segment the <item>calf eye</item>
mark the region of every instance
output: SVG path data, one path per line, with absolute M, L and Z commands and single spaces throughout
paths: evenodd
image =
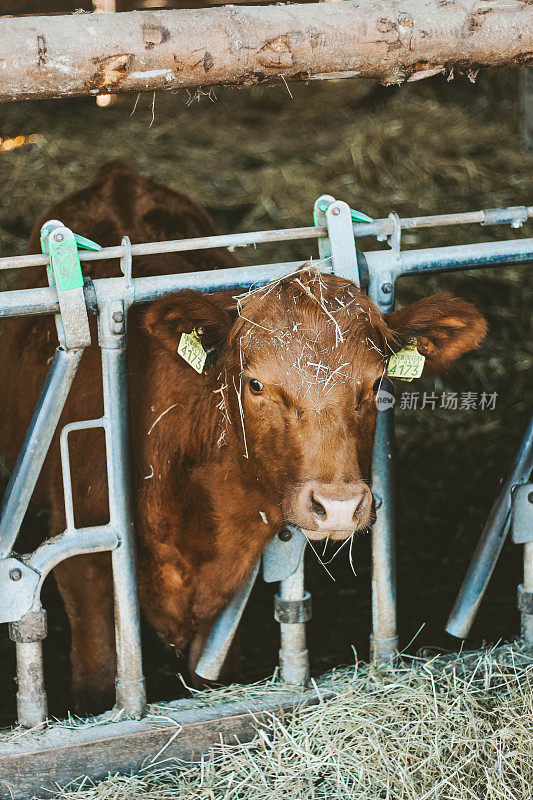
M 264 390 L 264 385 L 258 380 L 253 378 L 249 380 L 249 387 L 252 394 L 256 395 L 261 394 Z

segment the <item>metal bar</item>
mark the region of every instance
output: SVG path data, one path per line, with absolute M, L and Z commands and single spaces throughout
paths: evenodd
M 416 274 L 422 272 L 433 272 L 526 263 L 533 260 L 533 238 L 504 242 L 463 245 L 456 247 L 434 248 L 401 252 L 399 266 L 392 254 L 387 251 L 371 251 L 364 254 L 370 267 L 374 270 L 385 271 L 393 266 L 398 274 Z M 260 285 L 295 270 L 302 265 L 302 260 L 276 264 L 256 265 L 223 270 L 215 270 L 133 279 L 135 293 L 134 302 L 148 302 L 166 293 L 192 287 L 202 291 L 215 291 L 226 288 L 244 288 L 255 284 Z M 59 307 L 56 290 L 52 288 L 38 288 L 0 292 L 0 317 L 28 316 L 58 313 Z M 116 278 L 96 279 L 93 283 L 100 299 L 119 294 L 123 285 L 122 279 Z M 327 261 L 312 262 L 325 272 L 331 272 L 331 263 Z
M 490 512 L 462 585 L 447 623 L 446 631 L 457 638 L 466 638 L 469 632 L 502 548 L 510 525 L 511 493 L 514 485 L 525 482 L 533 469 L 533 415 L 529 421 L 508 475 Z
M 259 559 L 253 570 L 247 583 L 243 585 L 227 606 L 219 615 L 215 621 L 205 642 L 202 654 L 197 664 L 195 671 L 199 676 L 207 680 L 214 681 L 218 680 L 225 661 L 253 587 L 259 570 L 261 559 Z
M 232 247 L 243 247 L 256 244 L 317 238 L 322 235 L 327 235 L 327 228 L 303 227 L 304 228 L 281 229 L 233 234 L 227 234 L 202 237 L 135 244 L 131 246 L 131 256 L 151 255 L 172 252 L 186 252 L 197 250 Z M 25 255 L 0 258 L 0 270 L 18 268 L 47 265 L 50 261 L 47 255 Z M 121 246 L 115 246 L 96 251 L 79 251 L 80 262 L 88 262 L 121 258 L 125 253 L 125 248 Z
M 112 559 L 115 605 L 115 630 L 117 657 L 117 676 L 116 687 L 117 705 L 133 718 L 140 718 L 144 712 L 146 700 L 141 654 L 140 625 L 131 488 L 131 467 L 126 344 L 126 309 L 123 303 L 119 306 L 108 303 L 101 309 L 99 319 L 99 338 L 101 349 L 108 485 L 109 493 L 110 526 L 117 532 L 120 542 L 119 546 L 112 551 Z
M 66 531 L 74 531 L 75 527 L 70 464 L 70 459 L 68 445 L 68 436 L 70 432 L 105 427 L 105 419 L 100 419 L 96 420 L 87 420 L 79 422 L 75 422 L 65 425 L 62 430 L 60 436 L 60 449 L 63 480 L 66 526 Z
M 131 256 L 160 254 L 171 252 L 183 252 L 224 247 L 244 247 L 263 243 L 299 240 L 327 237 L 329 229 L 325 226 L 319 226 L 217 235 L 213 236 L 145 243 L 131 245 Z M 476 223 L 484 225 L 491 224 L 509 224 L 510 219 L 515 219 L 520 222 L 533 217 L 533 207 L 519 206 L 460 213 L 403 218 L 399 220 L 401 229 L 414 229 Z M 377 236 L 384 237 L 393 234 L 393 223 L 388 217 L 369 223 L 352 223 L 352 229 L 355 237 Z M 32 254 L 0 258 L 0 270 L 49 265 L 48 255 Z M 82 262 L 100 261 L 124 257 L 125 251 L 124 246 L 106 247 L 99 251 L 79 251 L 79 257 Z M 491 215 L 490 223 L 486 220 L 489 211 Z
M 372 490 L 375 498 L 377 518 L 372 530 L 372 630 L 370 638 L 370 650 L 372 659 L 378 663 L 388 663 L 396 656 L 398 647 L 396 593 L 396 572 L 394 498 L 394 403 L 387 408 L 378 411 L 372 459 Z M 394 310 L 395 278 L 402 270 L 400 243 L 401 231 L 397 215 L 391 213 L 390 220 L 393 230 L 390 238 L 391 250 L 386 253 L 386 260 L 379 270 L 377 264 L 367 260 L 370 276 L 369 295 L 383 314 Z M 394 384 L 385 377 L 380 388 L 394 396 Z
M 306 645 L 306 637 L 305 622 L 297 623 L 280 623 L 280 649 L 279 653 L 281 677 L 283 681 L 289 684 L 305 685 L 309 679 L 309 657 Z M 297 569 L 291 576 L 280 582 L 280 597 L 282 601 L 301 601 L 305 597 L 304 574 L 304 558 L 302 557 Z
M 150 277 L 133 279 L 134 293 L 134 303 L 145 303 L 162 296 L 170 291 L 176 291 L 187 288 L 192 288 L 201 291 L 217 291 L 231 288 L 245 290 L 252 286 L 255 288 L 288 275 L 301 268 L 304 263 L 309 263 L 326 272 L 331 272 L 331 262 L 320 260 L 313 262 L 300 261 L 254 266 L 250 266 L 177 275 Z
M 524 573 L 523 588 L 525 592 L 533 593 L 533 542 L 528 542 L 524 544 L 524 553 L 523 557 L 524 565 Z M 521 617 L 521 636 L 524 643 L 528 648 L 533 648 L 533 613 L 528 613 L 522 610 Z
M 533 238 L 526 239 L 404 251 L 400 253 L 399 261 L 390 251 L 370 251 L 364 253 L 370 270 L 382 273 L 394 270 L 395 276 L 466 269 L 481 267 L 485 268 L 513 264 L 518 265 L 533 261 Z M 133 279 L 134 303 L 145 303 L 171 292 L 189 288 L 205 291 L 216 291 L 229 288 L 245 289 L 253 285 L 263 285 L 297 269 L 307 262 L 300 261 L 255 265 L 222 270 L 213 270 Z M 58 313 L 59 309 L 56 290 L 49 287 L 0 292 L 0 317 L 44 315 Z M 100 303 L 111 297 L 121 296 L 124 290 L 124 281 L 120 278 L 105 278 L 92 281 Z M 310 262 L 325 272 L 332 272 L 330 259 Z
M 519 239 L 511 241 L 504 241 L 423 249 L 404 251 L 400 253 L 401 275 L 419 274 L 426 272 L 438 272 L 490 267 L 523 263 L 533 260 L 533 239 Z M 366 254 L 370 269 L 371 262 L 379 261 L 379 257 L 376 252 Z
M 18 688 L 17 695 L 17 711 L 19 724 L 24 727 L 29 728 L 39 725 L 46 720 L 47 712 L 47 704 L 44 680 L 42 650 L 42 640 L 46 637 L 47 631 L 46 612 L 40 607 L 34 611 L 27 613 L 17 622 L 9 624 L 9 636 L 16 643 L 17 677 Z
M 54 356 L 18 458 L 9 480 L 0 514 L 0 558 L 6 557 L 10 553 L 19 531 L 60 417 L 83 352 L 83 350 L 74 350 L 68 351 L 58 348 Z
M 40 594 L 43 582 L 51 570 L 64 559 L 79 555 L 111 550 L 118 546 L 118 538 L 114 530 L 105 525 L 74 530 L 68 530 L 59 535 L 46 540 L 32 553 L 17 557 L 10 557 L 0 560 L 0 622 L 19 622 L 27 614 L 38 611 L 41 605 Z M 17 577 L 14 581 L 12 572 L 16 572 Z
M 396 612 L 396 567 L 395 544 L 394 503 L 394 411 L 393 407 L 378 412 L 372 464 L 372 488 L 376 503 L 377 518 L 372 531 L 372 619 L 371 652 L 372 659 L 380 663 L 390 662 L 397 655 L 398 643 Z M 382 389 L 392 394 L 394 390 L 392 382 L 386 378 L 382 384 Z
M 119 545 L 119 540 L 114 529 L 110 525 L 94 526 L 75 530 L 67 530 L 61 534 L 46 540 L 32 553 L 25 557 L 25 563 L 40 574 L 40 586 L 52 569 L 64 559 L 80 555 L 113 550 Z
M 16 642 L 17 694 L 16 698 L 18 723 L 24 728 L 32 728 L 39 725 L 45 721 L 47 716 L 47 700 L 44 682 L 42 640 L 29 642 Z

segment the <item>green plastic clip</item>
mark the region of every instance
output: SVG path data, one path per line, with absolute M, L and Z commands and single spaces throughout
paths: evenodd
M 80 249 L 98 251 L 103 248 L 94 241 L 80 235 L 72 233 L 69 229 L 64 229 L 62 241 L 57 241 L 53 235 L 54 231 L 60 227 L 65 227 L 57 220 L 51 220 L 42 226 L 40 240 L 42 253 L 50 256 L 50 263 L 47 267 L 50 286 L 55 286 L 57 281 L 57 289 L 64 290 L 83 287 L 83 276 L 78 251 Z
M 79 249 L 82 249 L 95 251 L 99 251 L 103 248 L 99 244 L 89 239 L 78 234 L 74 234 L 74 238 Z
M 352 221 L 357 222 L 365 222 L 370 223 L 374 222 L 374 219 L 368 216 L 363 213 L 353 209 L 350 209 Z
M 79 288 L 83 287 L 84 281 L 78 251 L 78 247 L 74 236 L 71 238 L 66 236 L 60 241 L 55 240 L 53 234 L 48 243 L 50 258 L 58 290 L 62 291 Z
M 351 216 L 352 222 L 363 222 L 370 223 L 374 222 L 374 219 L 367 215 L 354 209 L 350 209 Z M 326 212 L 331 202 L 330 200 L 324 199 L 317 204 L 319 210 L 324 213 Z M 313 212 L 314 227 L 318 225 L 317 221 L 316 212 Z

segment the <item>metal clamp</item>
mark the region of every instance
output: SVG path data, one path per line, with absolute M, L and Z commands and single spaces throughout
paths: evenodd
M 31 610 L 36 599 L 41 577 L 40 573 L 15 557 L 11 556 L 0 560 L 0 623 L 11 622 L 19 620 Z
M 89 323 L 84 293 L 84 281 L 78 253 L 78 245 L 74 233 L 66 227 L 59 224 L 57 220 L 52 220 L 45 224 L 41 230 L 41 245 L 44 253 L 49 254 L 50 264 L 48 271 L 49 283 L 57 288 L 62 326 L 60 333 L 62 343 L 66 349 L 76 349 L 88 346 L 91 342 Z
M 401 244 L 401 237 L 402 231 L 401 222 L 399 216 L 396 212 L 393 211 L 389 213 L 388 218 L 392 224 L 392 233 L 387 238 L 387 242 L 391 249 L 396 260 L 400 260 Z
M 271 583 L 285 580 L 297 571 L 300 565 L 307 542 L 307 538 L 298 527 L 288 524 L 267 546 L 263 553 L 262 561 L 264 582 Z
M 284 600 L 276 593 L 274 600 L 274 617 L 279 623 L 286 624 L 295 624 L 304 623 L 310 620 L 312 616 L 311 594 L 307 590 L 301 600 Z
M 528 221 L 528 209 L 524 206 L 517 206 L 515 207 L 489 209 L 483 209 L 484 220 L 480 223 L 483 226 L 498 224 L 508 224 L 515 229 L 522 227 L 523 223 Z
M 340 201 L 335 201 L 328 206 L 326 213 L 326 220 L 331 251 L 333 273 L 352 281 L 360 287 L 360 279 L 352 223 L 351 210 L 347 203 Z

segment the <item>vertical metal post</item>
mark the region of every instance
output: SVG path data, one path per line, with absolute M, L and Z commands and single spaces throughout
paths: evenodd
M 0 558 L 8 557 L 17 536 L 40 473 L 80 361 L 83 349 L 66 351 L 59 347 L 55 353 L 19 455 L 10 477 L 0 513 Z
M 388 662 L 394 658 L 397 652 L 398 642 L 396 616 L 396 568 L 394 514 L 394 411 L 393 407 L 378 412 L 372 467 L 372 488 L 376 502 L 377 518 L 372 531 L 372 616 L 371 657 L 376 661 L 382 663 Z M 391 381 L 385 379 L 382 384 L 382 389 L 393 394 L 394 388 Z
M 372 633 L 370 639 L 371 656 L 377 663 L 387 663 L 396 656 L 398 645 L 396 603 L 396 567 L 394 509 L 394 405 L 378 412 L 372 463 L 372 488 L 376 503 L 377 518 L 372 531 Z M 383 314 L 394 309 L 394 291 L 395 273 L 370 274 L 369 295 Z M 395 254 L 399 257 L 399 223 L 395 214 L 393 220 L 395 232 L 390 243 Z M 381 389 L 394 395 L 394 387 L 390 379 L 383 379 Z
M 524 544 L 524 569 L 523 594 L 533 599 L 533 540 Z M 533 648 L 533 608 L 530 601 L 528 608 L 521 611 L 521 634 L 524 644 L 529 648 Z
M 18 688 L 16 697 L 18 722 L 22 727 L 32 728 L 44 722 L 47 716 L 47 699 L 44 685 L 43 668 L 42 641 L 46 636 L 47 631 L 46 620 L 46 612 L 42 609 L 34 612 L 30 612 L 15 623 L 9 623 L 9 636 L 16 644 L 17 680 Z
M 47 699 L 44 684 L 42 641 L 16 643 L 16 663 L 18 688 L 16 698 L 18 723 L 25 728 L 32 728 L 44 722 L 47 716 Z
M 103 391 L 110 517 L 110 524 L 119 536 L 120 544 L 112 553 L 112 559 L 115 605 L 115 627 L 117 662 L 116 695 L 118 705 L 132 718 L 140 718 L 144 713 L 146 698 L 141 656 L 140 623 L 137 582 L 133 517 L 131 491 L 131 466 L 126 347 L 126 306 L 122 300 L 113 300 L 101 306 L 99 320 L 99 338 L 102 354 Z
M 306 636 L 305 623 L 310 617 L 310 594 L 305 592 L 304 581 L 304 558 L 302 557 L 296 571 L 291 575 L 280 582 L 280 592 L 275 599 L 275 617 L 280 623 L 280 649 L 279 653 L 281 677 L 286 683 L 305 685 L 309 678 L 309 657 L 306 645 Z
M 511 501 L 511 526 L 513 542 L 524 547 L 523 553 L 524 575 L 522 584 L 518 586 L 518 606 L 521 616 L 521 636 L 525 646 L 533 649 L 533 482 L 529 481 L 528 483 L 521 483 L 513 487 Z M 533 464 L 529 463 L 529 473 L 533 468 Z

